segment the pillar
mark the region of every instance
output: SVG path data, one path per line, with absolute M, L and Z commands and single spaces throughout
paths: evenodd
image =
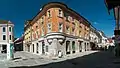
M 84 42 L 85 44 L 84 40 L 81 44 L 82 48 L 82 52 L 86 51 L 85 50 L 85 46 Z
M 74 53 L 73 52 L 72 47 L 72 41 L 70 41 L 70 54 Z
M 25 43 L 23 43 L 23 51 L 25 51 Z
M 57 56 L 57 43 L 58 43 L 57 39 L 53 39 L 49 49 L 50 52 L 49 52 L 51 56 Z
M 0 54 L 2 50 L 2 45 L 0 43 Z
M 66 51 L 67 53 L 66 48 L 66 40 L 62 46 L 63 54 L 64 55 L 66 55 Z
M 42 55 L 42 42 L 37 43 L 39 44 L 38 48 L 39 46 L 38 50 L 40 55 Z
M 37 53 L 37 43 L 35 43 L 34 46 L 34 53 L 38 54 Z
M 30 51 L 32 54 L 33 48 L 32 43 L 30 46 Z
M 79 42 L 77 41 L 75 41 L 75 50 L 78 54 L 79 50 Z

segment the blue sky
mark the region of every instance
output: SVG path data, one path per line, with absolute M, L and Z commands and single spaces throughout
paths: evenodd
M 45 4 L 52 1 L 62 2 L 66 4 L 70 8 L 71 8 L 77 12 L 90 21 L 91 24 L 98 29 L 103 31 L 107 36 L 111 36 L 113 35 L 113 31 L 115 26 L 115 22 L 114 19 L 113 14 L 109 15 L 106 7 L 104 3 L 104 0 L 0 0 L 0 19 L 9 20 L 13 22 L 15 26 L 14 30 L 15 34 L 15 37 L 20 37 L 22 35 L 24 27 L 25 20 L 28 20 L 33 18 L 38 12 L 41 7 Z

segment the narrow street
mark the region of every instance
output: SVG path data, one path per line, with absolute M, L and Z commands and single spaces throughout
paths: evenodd
M 71 59 L 69 57 L 65 57 L 60 59 L 55 60 L 51 60 L 49 61 L 53 61 L 47 64 L 43 64 L 39 65 L 35 66 L 37 65 L 33 66 L 23 66 L 23 65 L 19 67 L 16 68 L 120 68 L 120 59 L 113 56 L 113 53 L 106 51 L 100 51 L 102 52 L 97 52 L 82 56 L 79 56 L 75 58 Z M 67 59 L 63 61 L 58 61 L 63 59 Z M 42 59 L 41 61 L 39 60 L 37 61 L 42 62 Z M 13 68 L 15 67 L 11 67 L 9 68 Z M 33 60 L 32 64 L 34 62 Z
M 53 63 L 45 65 L 33 67 L 30 68 L 120 68 L 120 59 L 115 58 L 111 52 L 97 52 L 95 53 L 81 57 L 80 57 L 73 59 L 68 60 L 56 63 Z

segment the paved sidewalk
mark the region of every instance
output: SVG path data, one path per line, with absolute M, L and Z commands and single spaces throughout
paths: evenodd
M 57 62 L 65 61 L 66 60 L 75 58 L 80 57 L 85 55 L 89 55 L 89 54 L 97 52 L 98 51 L 88 51 L 86 52 L 82 52 L 71 55 L 65 56 L 62 58 L 53 58 L 55 57 L 50 58 L 44 57 L 46 58 L 36 55 L 37 54 L 32 54 L 25 52 L 16 52 L 15 55 L 15 60 L 8 61 L 4 61 L 3 63 L 0 64 L 1 65 L 5 66 L 1 68 L 12 67 L 19 67 L 23 66 L 21 67 L 25 66 L 30 67 L 31 66 L 35 66 L 47 64 Z

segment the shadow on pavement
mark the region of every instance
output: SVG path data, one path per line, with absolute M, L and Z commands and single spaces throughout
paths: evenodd
M 36 66 L 32 66 L 30 67 L 26 66 L 20 67 L 15 67 L 18 68 L 120 68 L 120 64 L 116 64 L 112 62 L 116 59 L 115 58 L 113 55 L 114 54 L 108 51 L 101 51 L 99 52 L 98 52 L 87 55 L 80 57 L 79 57 L 72 59 L 68 59 L 64 61 L 59 62 L 55 62 L 48 64 Z M 13 68 L 12 66 L 11 68 Z

